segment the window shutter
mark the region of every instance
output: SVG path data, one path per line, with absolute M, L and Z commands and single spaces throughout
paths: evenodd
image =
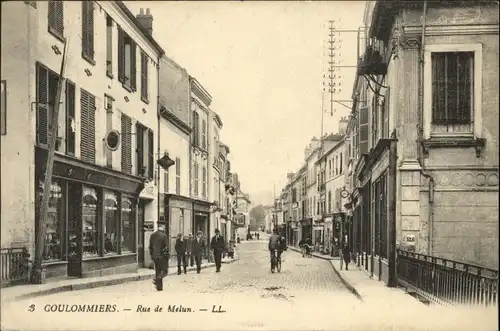
M 207 189 L 207 170 L 204 165 L 202 169 L 202 176 L 203 176 L 202 181 L 202 185 L 203 193 L 202 191 L 203 197 L 206 197 Z
M 164 170 L 164 193 L 168 193 L 169 191 L 169 174 L 168 170 Z
M 389 138 L 390 134 L 389 133 L 389 118 L 390 106 L 389 108 L 390 102 L 390 87 L 387 87 L 385 96 L 384 101 L 382 106 L 383 108 L 383 120 L 382 118 L 383 124 L 383 137 L 381 138 Z
M 88 162 L 95 163 L 95 97 L 91 94 L 85 90 L 81 89 L 81 160 Z
M 141 124 L 137 122 L 136 125 L 136 149 L 137 171 L 137 175 L 139 176 L 143 175 L 142 172 L 143 167 L 144 169 L 144 128 Z
M 125 81 L 125 49 L 124 36 L 125 38 L 124 32 L 120 26 L 118 26 L 118 52 L 117 50 L 118 58 L 118 80 L 122 83 L 126 82 Z
M 207 132 L 206 122 L 204 119 L 202 122 L 202 148 L 205 149 L 207 148 L 206 143 L 206 130 Z
M 49 120 L 48 101 L 48 70 L 37 63 L 37 144 L 41 146 L 47 146 L 48 144 Z
M 131 55 L 130 53 L 131 68 L 130 87 L 135 91 L 137 90 L 136 77 L 136 63 L 137 65 L 136 56 L 137 51 L 136 47 L 136 43 L 131 39 L 130 49 Z
M 94 39 L 93 41 L 94 35 L 94 12 L 93 1 L 82 1 L 82 51 L 84 55 L 93 60 L 94 54 Z
M 121 116 L 121 129 L 122 133 L 121 138 L 122 141 L 121 146 L 121 170 L 123 173 L 130 174 L 132 173 L 132 137 L 132 122 L 131 118 L 126 115 L 122 113 Z
M 369 122 L 368 117 L 369 107 L 361 107 L 359 110 L 359 134 L 358 132 L 359 138 L 359 152 L 362 156 L 362 154 L 367 154 L 369 149 L 368 150 L 369 130 Z
M 64 1 L 48 1 L 48 20 L 49 30 L 57 34 L 62 37 L 64 36 Z
M 147 100 L 148 98 L 148 59 L 146 54 L 142 51 L 141 52 L 141 97 Z
M 176 162 L 175 160 L 176 166 L 176 194 L 180 195 L 180 182 L 181 176 L 180 178 L 181 166 L 181 162 L 180 158 L 176 158 Z
M 76 128 L 72 127 L 76 125 L 75 118 L 75 85 L 67 80 L 66 85 L 66 145 L 66 153 L 69 155 L 75 155 L 75 145 L 76 141 L 75 136 L 75 132 Z
M 154 133 L 152 130 L 148 130 L 148 175 L 150 179 L 154 179 Z

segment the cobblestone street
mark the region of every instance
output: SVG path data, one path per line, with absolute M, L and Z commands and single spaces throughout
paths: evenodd
M 269 268 L 267 245 L 263 240 L 246 242 L 238 246 L 240 260 L 231 264 L 223 264 L 221 273 L 216 273 L 214 268 L 203 269 L 201 275 L 191 272 L 186 275 L 170 275 L 166 278 L 163 292 L 157 292 L 150 281 L 140 281 L 82 291 L 73 291 L 2 305 L 2 330 L 12 329 L 51 330 L 59 329 L 102 330 L 157 330 L 161 329 L 176 330 L 180 329 L 189 330 L 287 330 L 310 329 L 343 330 L 378 329 L 382 325 L 389 330 L 421 330 L 421 314 L 428 312 L 428 307 L 422 306 L 422 311 L 407 311 L 393 302 L 387 302 L 385 307 L 376 307 L 360 301 L 346 289 L 333 271 L 329 261 L 313 258 L 302 258 L 300 254 L 290 251 L 284 252 L 282 273 L 271 274 Z M 116 305 L 116 312 L 71 312 L 72 306 L 83 305 Z M 57 309 L 55 304 L 70 312 L 59 313 L 44 310 Z M 164 307 L 162 312 L 154 312 L 156 306 Z M 225 312 L 215 314 L 212 310 Z M 29 312 L 31 306 L 35 311 Z

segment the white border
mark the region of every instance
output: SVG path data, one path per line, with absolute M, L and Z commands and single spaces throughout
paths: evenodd
M 475 44 L 450 44 L 428 45 L 425 46 L 424 55 L 424 69 L 423 109 L 423 116 L 424 138 L 426 139 L 430 138 L 432 134 L 431 130 L 432 108 L 432 69 L 431 56 L 433 52 L 459 52 L 461 51 L 474 52 L 474 122 L 473 133 L 475 137 L 480 138 L 482 135 L 482 65 L 483 58 L 482 53 L 482 43 L 477 43 Z M 456 134 L 450 133 L 439 133 L 438 136 L 456 136 Z

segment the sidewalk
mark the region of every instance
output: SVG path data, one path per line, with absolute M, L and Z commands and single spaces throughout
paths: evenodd
M 317 252 L 313 252 L 312 255 L 314 257 L 326 260 L 339 260 L 339 257 L 331 257 L 330 255 L 326 254 L 324 254 L 324 255 Z M 298 248 L 294 246 L 288 246 L 288 249 L 299 253 L 302 253 L 302 251 Z
M 340 270 L 340 260 L 331 260 L 330 262 L 335 272 L 347 288 L 362 301 L 369 302 L 373 304 L 391 302 L 396 303 L 399 305 L 421 307 L 425 306 L 423 303 L 411 296 L 401 289 L 387 287 L 385 283 L 370 278 L 366 272 L 353 263 L 349 264 L 349 270 L 345 270 L 345 263 L 343 266 L 343 270 Z
M 79 278 L 65 279 L 64 280 L 48 282 L 44 284 L 23 285 L 1 288 L 1 302 L 25 299 L 41 296 L 70 291 L 74 291 L 120 284 L 128 282 L 154 279 L 155 269 L 140 268 L 137 272 L 112 275 L 100 277 Z M 224 258 L 221 263 L 230 264 L 240 259 L 237 253 L 234 259 Z M 177 266 L 169 267 L 168 275 L 177 274 Z M 201 268 L 204 269 L 214 267 L 216 263 L 204 263 Z M 187 272 L 195 271 L 196 267 L 187 267 Z M 168 277 L 164 280 L 168 282 Z

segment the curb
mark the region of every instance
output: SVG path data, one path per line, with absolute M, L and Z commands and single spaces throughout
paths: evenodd
M 362 297 L 353 285 L 348 282 L 350 281 L 347 281 L 346 277 L 342 276 L 342 275 L 337 269 L 331 261 L 330 264 L 332 268 L 345 287 L 352 293 L 361 301 L 363 301 Z
M 30 293 L 23 294 L 6 299 L 1 300 L 5 302 L 14 301 L 33 298 L 43 296 L 65 292 L 82 290 L 117 285 L 135 281 L 150 280 L 154 278 L 154 271 L 150 274 L 126 276 L 122 278 L 102 280 L 97 280 L 92 282 L 77 284 L 63 285 L 44 290 L 41 290 Z M 215 267 L 215 263 L 207 263 L 201 266 L 201 269 L 205 269 Z M 236 257 L 232 260 L 222 261 L 223 264 L 230 264 L 239 260 L 239 257 Z M 176 267 L 171 267 L 167 276 L 172 275 L 176 273 Z M 195 271 L 197 267 L 188 267 L 186 271 Z

